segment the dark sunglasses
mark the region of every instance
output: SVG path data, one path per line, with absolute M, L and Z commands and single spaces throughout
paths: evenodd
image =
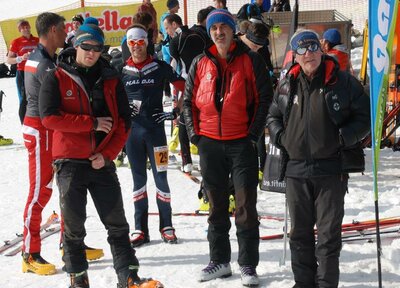
M 86 43 L 82 43 L 78 46 L 85 51 L 88 51 L 93 50 L 95 52 L 102 52 L 104 46 L 102 45 L 94 45 Z
M 314 43 L 315 44 L 311 44 L 307 46 L 302 47 L 298 47 L 295 52 L 297 53 L 295 54 L 302 55 L 306 54 L 307 50 L 311 52 L 315 52 L 320 49 L 320 46 L 318 44 Z

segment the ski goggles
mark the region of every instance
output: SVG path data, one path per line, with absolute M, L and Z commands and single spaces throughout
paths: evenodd
M 133 39 L 129 39 L 131 40 L 127 40 L 128 45 L 133 47 L 134 46 L 136 45 L 141 46 L 145 45 L 146 43 L 145 39 L 139 39 L 135 40 Z
M 94 45 L 86 43 L 82 43 L 78 46 L 85 51 L 89 51 L 93 50 L 95 52 L 102 52 L 104 46 L 102 45 Z
M 299 47 L 295 50 L 296 54 L 301 55 L 307 54 L 306 53 L 307 51 L 314 52 L 318 51 L 320 49 L 320 45 L 316 43 L 312 43 L 314 44 L 306 45 L 308 46 Z

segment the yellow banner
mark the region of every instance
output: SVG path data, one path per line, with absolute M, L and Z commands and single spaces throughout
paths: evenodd
M 112 6 L 108 5 L 106 6 L 86 7 L 62 11 L 57 13 L 65 18 L 66 31 L 68 32 L 72 30 L 72 17 L 77 14 L 81 14 L 85 18 L 90 16 L 98 19 L 100 28 L 104 31 L 107 45 L 113 46 L 120 46 L 123 37 L 124 37 L 126 29 L 132 24 L 132 17 L 136 12 L 138 8 L 142 3 L 138 3 L 134 4 L 130 4 L 118 6 Z M 0 21 L 0 25 L 7 48 L 9 48 L 10 43 L 12 40 L 21 36 L 17 28 L 17 23 L 21 18 L 14 19 Z M 153 0 L 152 3 L 157 13 L 157 22 L 159 27 L 159 19 L 164 12 L 167 11 L 166 0 Z M 35 27 L 35 23 L 37 16 L 36 14 L 35 16 L 23 17 L 22 18 L 28 20 L 31 25 L 31 30 L 33 35 L 38 36 Z

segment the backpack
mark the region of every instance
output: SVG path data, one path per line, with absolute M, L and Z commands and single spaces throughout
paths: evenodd
M 10 72 L 9 68 L 5 63 L 1 63 L 0 66 L 0 78 L 2 78 L 9 77 L 10 76 Z
M 236 15 L 237 19 L 240 20 L 248 20 L 248 8 L 250 4 L 248 3 L 246 4 L 244 4 L 239 10 Z

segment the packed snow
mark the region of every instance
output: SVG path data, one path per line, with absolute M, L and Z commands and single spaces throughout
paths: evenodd
M 233 277 L 200 283 L 196 279 L 199 272 L 208 262 L 207 217 L 173 216 L 173 223 L 180 243 L 173 245 L 163 243 L 158 232 L 158 216 L 149 216 L 149 222 L 151 242 L 136 249 L 141 267 L 139 273 L 142 277 L 152 277 L 161 281 L 166 287 L 173 288 L 196 287 L 241 287 L 240 274 L 237 259 L 238 250 L 233 219 L 231 233 Z M 15 145 L 0 147 L 0 220 L 0 241 L 9 240 L 22 231 L 22 215 L 28 191 L 28 156 L 23 144 L 22 134 L 18 116 L 18 100 L 14 78 L 0 79 L 0 88 L 8 96 L 4 98 L 0 124 L 0 135 L 14 139 Z M 50 276 L 43 276 L 21 273 L 21 256 L 6 257 L 0 254 L 0 263 L 1 287 L 8 288 L 26 287 L 35 288 L 47 288 L 68 287 L 69 279 L 62 269 L 63 265 L 58 247 L 59 235 L 53 235 L 42 242 L 42 256 L 57 267 L 57 274 Z M 361 241 L 343 244 L 340 262 L 341 277 L 339 286 L 356 288 L 377 287 L 377 276 L 376 243 Z M 116 277 L 112 264 L 112 258 L 106 238 L 106 232 L 98 217 L 92 201 L 87 204 L 86 241 L 87 245 L 105 249 L 105 257 L 89 264 L 89 275 L 91 286 L 104 288 L 116 287 Z M 344 223 L 374 219 L 374 203 L 371 167 L 371 149 L 366 149 L 366 173 L 350 175 L 349 192 L 346 196 Z M 400 216 L 400 153 L 387 149 L 382 149 L 379 167 L 379 202 L 381 218 Z M 283 240 L 260 242 L 260 263 L 257 269 L 261 282 L 260 287 L 278 288 L 288 288 L 294 285 L 290 264 L 290 252 L 288 251 L 285 265 L 279 265 L 283 254 Z M 184 212 L 194 212 L 199 206 L 197 195 L 200 186 L 189 179 L 176 169 L 168 169 L 168 176 L 172 197 L 172 205 L 173 213 Z M 400 288 L 400 239 L 388 239 L 382 238 L 382 269 L 383 287 Z M 283 219 L 285 198 L 282 194 L 259 191 L 257 207 L 260 215 L 267 215 Z M 134 220 L 134 211 L 132 199 L 132 175 L 127 166 L 118 168 L 118 176 L 122 187 L 126 217 L 133 230 Z M 262 219 L 260 227 L 260 235 L 282 233 L 283 221 Z M 53 211 L 59 212 L 57 187 L 54 182 L 53 196 L 43 212 L 43 219 L 47 218 Z M 155 197 L 155 185 L 150 172 L 147 187 L 149 195 L 149 212 L 157 212 Z M 31 1 L 13 1 L 18 8 L 24 2 L 27 9 L 20 10 L 17 16 L 38 12 Z M 354 49 L 352 53 L 353 64 L 359 65 L 361 57 L 361 49 Z M 49 9 L 54 8 L 55 1 L 40 1 Z M 6 11 L 1 9 L 0 15 L 2 19 L 7 18 Z M 170 128 L 169 123 L 165 128 L 169 135 Z

